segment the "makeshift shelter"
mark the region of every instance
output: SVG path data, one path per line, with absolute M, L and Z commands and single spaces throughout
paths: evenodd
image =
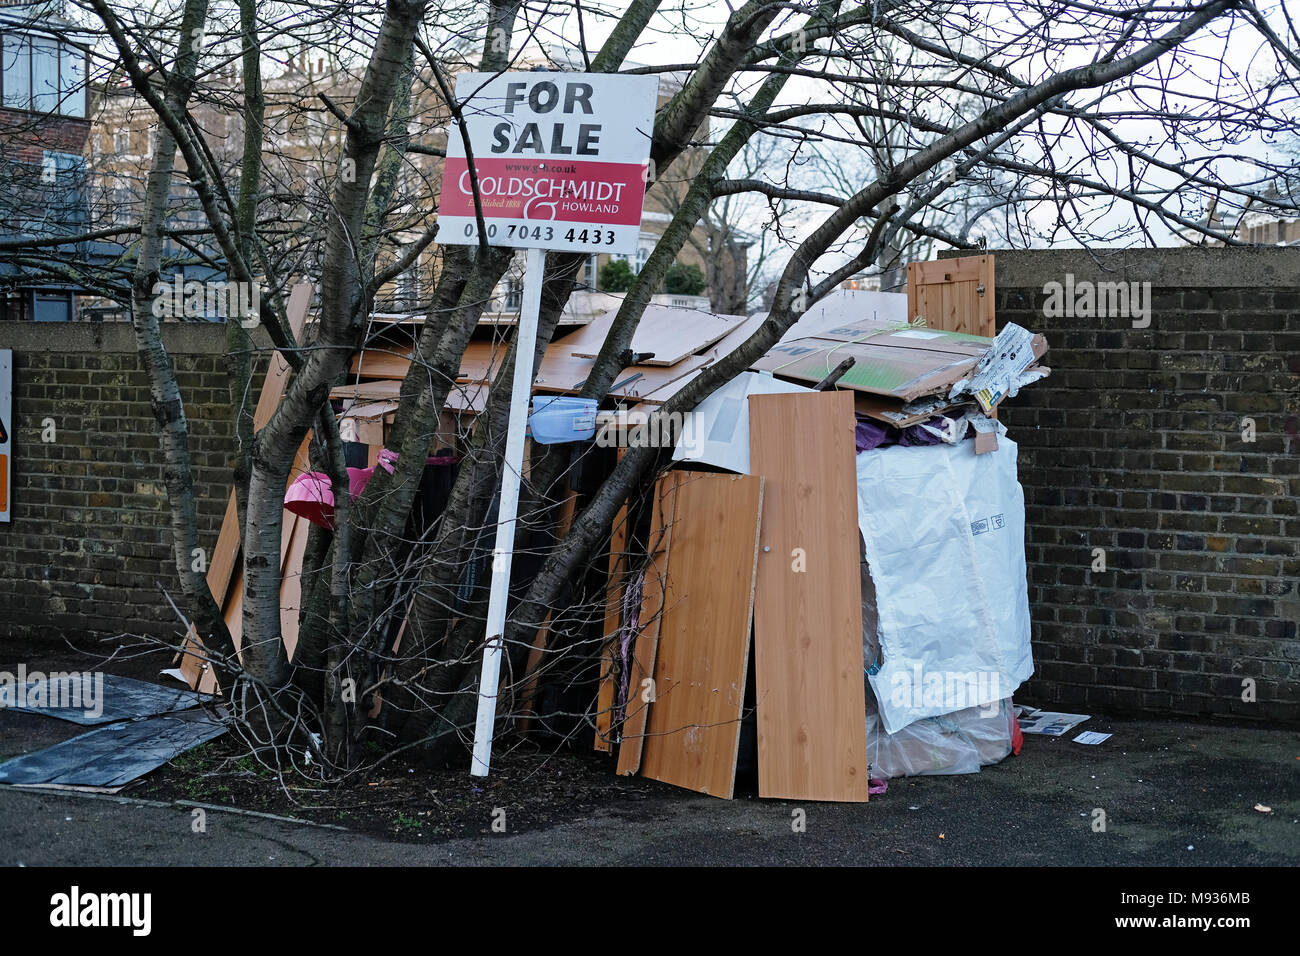
M 752 718 L 759 795 L 793 799 L 865 801 L 871 775 L 970 771 L 1006 755 L 1016 734 L 1009 697 L 1031 671 L 1023 546 L 1024 506 L 1016 476 L 1016 447 L 996 420 L 997 405 L 1044 374 L 1045 339 L 1011 324 L 994 337 L 992 256 L 909 268 L 908 295 L 838 291 L 809 309 L 769 352 L 695 408 L 677 441 L 672 468 L 657 478 L 649 506 L 628 500 L 611 528 L 599 677 L 590 718 L 597 750 L 618 751 L 616 768 L 709 794 L 732 797 Z M 633 338 L 631 359 L 592 423 L 584 418 L 574 437 L 638 427 L 699 373 L 750 337 L 764 319 L 650 306 Z M 413 332 L 402 322 L 373 337 L 352 364 L 352 381 L 330 393 L 368 467 L 384 466 L 384 444 L 412 356 Z M 436 444 L 446 444 L 451 469 L 468 420 L 479 413 L 509 345 L 487 324 L 465 351 Z M 532 392 L 538 397 L 579 393 L 613 322 L 608 312 L 552 342 L 537 371 Z M 284 632 L 290 654 L 297 630 L 299 575 L 308 521 L 329 519 L 323 496 L 309 478 L 290 488 L 282 549 Z M 232 504 L 209 578 L 238 641 L 237 535 Z M 546 678 L 539 670 L 554 638 L 549 620 L 537 633 L 525 672 L 517 682 L 525 729 L 543 716 Z M 259 427 L 279 400 L 283 371 L 272 369 L 255 416 Z M 564 534 L 576 507 L 576 491 L 563 503 L 558 532 Z M 193 687 L 201 678 L 194 654 L 181 667 Z M 295 290 L 289 313 L 300 325 L 307 305 Z M 305 444 L 293 479 L 304 480 Z M 918 685 L 904 699 L 905 678 Z

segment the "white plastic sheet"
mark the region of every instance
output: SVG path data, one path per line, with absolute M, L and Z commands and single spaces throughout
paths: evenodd
M 1001 427 L 998 450 L 976 456 L 971 440 L 954 445 L 879 448 L 857 455 L 858 517 L 867 561 L 876 590 L 882 663 L 877 673 L 869 675 L 885 732 L 894 734 L 914 721 L 1007 699 L 1033 672 L 1024 544 L 1024 499 L 1016 474 L 1017 447 Z
M 884 734 L 877 715 L 868 710 L 866 718 L 868 757 L 871 777 L 891 778 L 904 776 L 976 773 L 984 766 L 999 762 L 1011 752 L 1012 744 L 1010 699 L 983 707 L 973 707 L 943 716 L 925 718 L 911 723 L 896 734 Z
M 717 390 L 698 405 L 686 420 L 673 454 L 673 459 L 711 465 L 742 474 L 749 474 L 749 396 L 755 394 L 782 394 L 814 391 L 809 387 L 783 381 L 766 374 L 744 372 Z

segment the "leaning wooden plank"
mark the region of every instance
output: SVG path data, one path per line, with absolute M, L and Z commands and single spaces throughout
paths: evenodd
M 628 538 L 628 509 L 625 503 L 616 516 L 611 538 L 605 620 L 603 632 L 604 645 L 601 660 L 601 670 L 596 712 L 594 749 L 604 752 L 612 752 L 612 731 L 617 677 L 617 648 L 622 620 L 622 609 L 627 571 L 626 561 Z
M 541 627 L 535 636 L 527 661 L 521 691 L 520 717 L 517 722 L 517 728 L 521 734 L 530 731 L 534 714 L 533 707 L 540 684 L 539 670 L 549 641 L 551 618 L 552 613 L 548 612 Z M 577 491 L 571 491 L 562 505 L 556 528 L 556 538 L 561 541 L 568 533 L 572 526 L 578 495 Z
M 311 523 L 304 518 L 298 517 L 290 523 L 286 516 L 286 522 L 292 524 L 291 540 L 286 556 L 282 573 L 280 598 L 281 612 L 281 630 L 287 658 L 291 661 L 298 641 L 302 591 L 302 567 Z
M 686 473 L 677 488 L 667 593 L 654 669 L 655 698 L 646 727 L 641 766 L 642 776 L 727 799 L 733 795 L 748 664 L 763 479 L 755 476 Z
M 207 582 L 217 606 L 222 607 L 225 603 L 231 576 L 239 554 L 240 538 L 235 496 L 232 490 L 229 496 L 227 507 L 217 542 L 208 565 Z M 272 357 L 254 412 L 254 429 L 260 429 L 265 426 L 278 406 L 286 388 L 290 369 L 288 364 L 277 351 Z M 286 308 L 286 318 L 295 338 L 300 338 L 310 306 L 314 287 L 312 283 L 300 282 L 293 287 Z
M 866 802 L 868 787 L 865 729 L 864 674 L 856 492 L 853 398 L 849 392 L 750 396 L 750 471 L 765 478 L 754 620 L 760 797 Z
M 656 484 L 652 509 L 649 547 L 651 560 L 645 575 L 639 619 L 639 632 L 633 645 L 629 668 L 628 691 L 617 768 L 618 775 L 635 774 L 640 766 L 648 711 L 653 701 L 653 676 L 661 620 L 665 605 L 665 596 L 674 512 L 676 487 L 682 472 L 672 471 L 662 476 Z

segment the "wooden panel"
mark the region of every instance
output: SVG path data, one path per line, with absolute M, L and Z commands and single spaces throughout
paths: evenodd
M 487 383 L 479 382 L 468 382 L 461 384 L 456 384 L 448 391 L 444 407 L 451 410 L 476 414 L 482 413 L 485 409 L 490 390 Z
M 728 355 L 741 345 L 757 331 L 766 319 L 766 315 L 755 315 L 734 326 L 724 337 L 712 345 L 703 354 L 716 360 Z
M 365 401 L 374 401 L 395 400 L 400 397 L 401 381 L 393 380 L 375 380 L 375 381 L 355 383 L 336 387 L 330 391 L 330 398 L 356 402 Z
M 461 358 L 459 376 L 461 380 L 476 382 L 491 382 L 499 371 L 509 351 L 509 342 L 498 339 L 491 341 L 475 341 L 468 344 Z
M 744 316 L 714 314 L 702 311 L 651 304 L 646 307 L 632 339 L 631 348 L 633 352 L 655 354 L 643 364 L 655 366 L 673 365 L 716 342 L 745 321 Z M 577 333 L 571 352 L 576 356 L 594 358 L 598 355 L 615 317 L 612 313 L 596 319 Z
M 392 346 L 386 347 L 380 346 L 366 349 L 363 353 L 354 356 L 350 369 L 351 375 L 377 379 L 403 379 L 408 372 L 411 362 L 411 350 Z
M 988 255 L 909 263 L 907 288 L 909 317 L 923 316 L 929 327 L 950 331 L 991 337 L 996 334 L 995 311 L 994 256 Z
M 231 577 L 240 550 L 240 533 L 235 496 L 233 490 L 229 494 L 227 507 L 217 542 L 208 567 L 207 582 L 218 608 L 225 604 Z M 267 424 L 283 396 L 289 377 L 289 366 L 277 351 L 272 357 L 254 412 L 254 429 L 261 429 Z M 308 282 L 300 282 L 293 287 L 286 308 L 286 318 L 295 337 L 300 339 L 311 303 L 314 285 Z
M 760 795 L 765 797 L 866 802 L 868 785 L 865 731 L 864 676 L 852 394 L 843 391 L 806 394 L 754 395 L 750 397 L 751 472 L 765 478 L 754 622 Z
M 617 376 L 609 394 L 614 397 L 661 404 L 691 379 L 693 373 L 715 360 L 710 356 L 691 356 L 670 367 L 643 365 L 630 366 Z M 544 355 L 534 387 L 536 391 L 563 394 L 577 394 L 594 366 L 594 359 L 577 357 L 567 354 L 568 345 L 554 342 Z
M 603 633 L 604 643 L 601 660 L 601 670 L 596 712 L 594 749 L 604 752 L 613 752 L 612 736 L 613 712 L 616 694 L 618 642 L 627 572 L 628 510 L 625 504 L 619 509 L 612 528 L 606 594 L 606 609 Z
M 748 664 L 763 478 L 752 476 L 686 473 L 677 485 L 665 607 L 654 670 L 655 698 L 650 708 L 642 756 L 641 775 L 726 799 L 733 795 Z
M 280 594 L 282 639 L 288 660 L 292 660 L 299 636 L 299 623 L 302 595 L 302 567 L 311 523 L 304 518 L 293 516 L 291 536 L 284 563 Z
M 662 476 L 656 484 L 652 509 L 649 549 L 652 557 L 643 584 L 641 609 L 638 620 L 640 629 L 632 649 L 632 658 L 629 662 L 628 695 L 616 773 L 622 775 L 634 774 L 640 768 L 649 703 L 642 700 L 642 681 L 653 678 L 661 618 L 664 608 L 664 589 L 667 573 L 668 554 L 671 544 L 675 488 L 683 472 L 672 471 Z
M 526 664 L 524 678 L 520 693 L 521 699 L 520 716 L 517 722 L 517 728 L 520 733 L 525 733 L 531 728 L 534 702 L 540 683 L 539 671 L 549 640 L 551 615 L 549 611 L 535 636 Z M 572 526 L 578 495 L 577 491 L 571 491 L 562 505 L 556 528 L 556 539 L 561 540 L 567 535 Z

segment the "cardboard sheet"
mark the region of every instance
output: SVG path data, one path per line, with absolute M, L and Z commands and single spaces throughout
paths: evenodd
M 942 391 L 969 374 L 978 362 L 977 356 L 966 352 L 944 351 L 884 344 L 843 342 L 819 338 L 805 338 L 779 344 L 753 364 L 753 368 L 772 372 L 781 376 L 816 383 L 822 381 L 844 358 L 853 357 L 856 363 L 838 381 L 838 387 L 860 390 L 908 401 Z

